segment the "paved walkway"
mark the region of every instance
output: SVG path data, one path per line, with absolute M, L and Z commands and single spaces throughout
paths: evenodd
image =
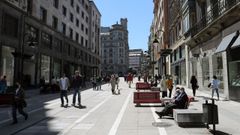
M 15 125 L 11 125 L 11 113 L 10 108 L 0 108 L 0 128 L 1 134 L 7 135 L 9 134 L 30 135 L 34 134 L 36 135 L 40 134 L 63 135 L 139 135 L 207 135 L 211 134 L 206 128 L 202 127 L 183 128 L 178 126 L 172 118 L 168 117 L 160 120 L 154 111 L 164 109 L 158 105 L 160 104 L 147 104 L 141 107 L 136 107 L 133 103 L 133 92 L 135 91 L 135 87 L 129 89 L 127 84 L 121 79 L 120 83 L 121 95 L 111 95 L 110 85 L 108 84 L 103 85 L 101 91 L 93 91 L 92 89 L 88 89 L 82 92 L 82 104 L 86 106 L 86 108 L 78 108 L 71 106 L 64 108 L 60 106 L 59 94 L 36 95 L 36 97 L 28 99 L 28 104 L 27 111 L 30 113 L 29 118 L 26 122 L 21 115 L 19 118 L 19 123 Z M 240 115 L 238 112 L 240 105 L 238 102 L 230 101 L 217 101 L 219 112 L 219 125 L 215 128 L 218 130 L 224 135 L 232 134 L 233 135 L 238 135 L 240 132 L 239 128 L 237 128 L 240 124 Z M 190 108 L 202 109 L 202 103 L 205 103 L 201 96 L 210 96 L 207 94 L 198 90 L 197 102 L 192 102 Z M 69 94 L 69 100 L 72 101 L 72 94 Z M 191 93 L 190 89 L 186 89 L 187 93 Z

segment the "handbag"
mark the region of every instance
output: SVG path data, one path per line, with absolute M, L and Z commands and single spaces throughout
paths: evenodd
M 208 86 L 209 89 L 211 87 L 211 83 L 209 83 Z

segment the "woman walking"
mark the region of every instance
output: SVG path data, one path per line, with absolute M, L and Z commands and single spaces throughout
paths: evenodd
M 191 78 L 190 82 L 192 86 L 193 94 L 193 95 L 195 98 L 196 90 L 198 87 L 198 82 L 195 76 L 193 75 Z

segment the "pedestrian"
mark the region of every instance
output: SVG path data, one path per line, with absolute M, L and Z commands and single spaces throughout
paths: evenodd
M 73 76 L 72 83 L 72 87 L 74 92 L 73 97 L 72 106 L 75 106 L 76 98 L 77 94 L 78 96 L 78 103 L 79 107 L 83 107 L 81 104 L 81 92 L 80 92 L 82 88 L 82 84 L 83 78 L 81 74 L 80 75 L 79 71 L 75 71 L 75 75 Z
M 167 87 L 169 91 L 169 98 L 171 98 L 172 94 L 173 84 L 173 80 L 170 74 L 167 80 Z
M 160 82 L 160 86 L 162 93 L 162 98 L 167 97 L 167 82 L 165 78 L 165 76 L 163 76 Z
M 61 103 L 61 107 L 62 107 L 66 106 L 64 104 L 64 96 L 66 101 L 67 102 L 66 107 L 68 106 L 68 97 L 67 93 L 68 95 L 67 91 L 69 90 L 69 86 L 70 86 L 69 80 L 64 73 L 63 75 L 60 79 L 59 85 L 60 87 L 60 93 Z
M 102 81 L 102 77 L 100 76 L 98 76 L 96 80 L 97 82 L 97 90 L 101 90 Z
M 17 89 L 16 87 L 14 99 L 12 107 L 12 113 L 13 123 L 11 124 L 15 124 L 18 123 L 17 116 L 17 109 L 19 113 L 19 114 L 23 115 L 26 121 L 28 118 L 28 114 L 25 112 L 24 112 L 23 108 L 27 106 L 27 104 L 25 100 L 25 96 L 24 91 L 22 88 L 21 83 L 20 85 L 20 81 L 17 81 L 16 83 Z
M 93 76 L 91 80 L 92 82 L 93 91 L 94 90 L 96 90 L 97 83 L 96 85 L 97 82 L 96 81 L 96 76 Z
M 131 85 L 133 80 L 133 76 L 130 72 L 127 77 L 127 81 L 129 85 L 129 88 L 131 88 Z
M 6 76 L 3 76 L 0 81 L 0 94 L 5 94 L 7 89 L 7 83 Z
M 120 80 L 118 75 L 116 75 L 116 84 L 118 92 L 119 95 L 120 93 L 119 84 Z
M 216 91 L 217 95 L 218 100 L 217 98 L 218 101 L 219 99 L 219 91 L 220 79 L 219 81 L 215 75 L 214 75 L 212 80 L 211 83 L 210 87 L 212 88 L 212 99 L 214 95 L 214 91 Z
M 198 82 L 195 76 L 193 75 L 191 78 L 190 82 L 192 86 L 193 95 L 195 98 L 196 90 L 197 88 L 198 90 Z
M 112 76 L 111 74 L 111 78 L 110 81 L 112 94 L 117 94 L 115 93 L 116 79 L 114 73 Z

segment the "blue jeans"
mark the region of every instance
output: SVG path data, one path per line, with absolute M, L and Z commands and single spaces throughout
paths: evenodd
M 218 88 L 213 88 L 212 91 L 212 99 L 214 95 L 214 91 L 216 91 L 218 99 L 219 99 L 219 93 Z
M 73 88 L 74 92 L 73 97 L 73 104 L 75 104 L 76 98 L 77 94 L 78 96 L 78 102 L 80 106 L 81 104 L 81 94 L 79 88 Z

